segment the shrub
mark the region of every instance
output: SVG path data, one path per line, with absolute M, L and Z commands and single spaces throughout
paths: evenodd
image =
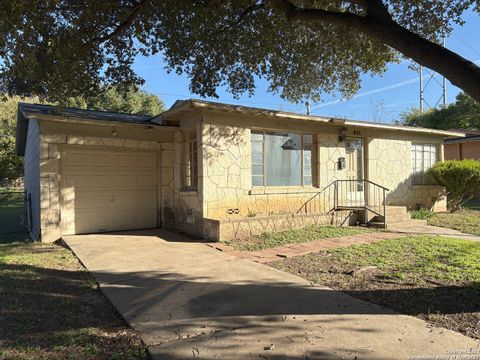
M 425 208 L 420 208 L 422 209 L 414 210 L 413 210 L 409 212 L 412 219 L 428 219 L 434 216 L 435 214 L 435 212 L 429 209 Z
M 466 160 L 450 160 L 436 163 L 428 170 L 428 174 L 434 177 L 438 183 L 446 188 L 448 193 L 447 202 L 448 207 L 451 212 L 461 209 L 462 204 L 473 198 L 480 193 L 480 161 L 468 159 Z

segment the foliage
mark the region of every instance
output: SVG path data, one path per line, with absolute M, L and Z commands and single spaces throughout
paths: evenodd
M 236 241 L 228 242 L 228 244 L 238 250 L 245 251 L 256 251 L 283 245 L 287 244 L 300 243 L 327 238 L 342 237 L 376 231 L 377 230 L 371 228 L 347 227 L 319 226 L 313 226 L 313 225 L 298 229 L 291 229 L 279 232 L 268 232 L 251 238 L 244 241 Z
M 459 93 L 456 98 L 456 101 L 445 108 L 439 109 L 433 109 L 422 113 L 419 109 L 414 109 L 402 114 L 399 122 L 404 125 L 446 130 L 453 129 L 480 130 L 480 103 L 476 101 L 464 93 Z
M 133 88 L 128 89 L 126 92 L 116 87 L 110 87 L 101 91 L 94 97 L 89 98 L 81 97 L 71 97 L 61 104 L 66 106 L 87 109 L 91 109 L 135 114 L 152 115 L 152 116 L 160 114 L 164 109 L 164 103 L 159 97 L 142 90 L 136 90 Z
M 480 161 L 469 159 L 464 160 L 450 160 L 436 163 L 428 170 L 428 174 L 434 177 L 438 183 L 446 188 L 448 193 L 447 201 L 449 209 L 453 212 L 459 210 L 463 203 L 474 198 L 476 195 L 480 194 Z
M 474 80 L 479 68 L 434 43 L 438 37 L 451 31 L 453 24 L 462 24 L 462 14 L 474 5 L 474 12 L 479 10 L 476 0 L 418 0 L 405 2 L 401 0 L 293 1 L 284 0 L 268 1 L 243 0 L 215 1 L 141 0 L 81 2 L 72 1 L 18 0 L 4 3 L 0 10 L 0 18 L 9 20 L 0 23 L 0 57 L 2 61 L 1 82 L 5 93 L 25 95 L 36 94 L 59 102 L 71 96 L 93 97 L 103 85 L 117 85 L 128 88 L 144 83 L 131 67 L 137 56 L 150 56 L 160 53 L 165 57 L 167 70 L 187 74 L 191 80 L 190 90 L 202 96 L 216 96 L 216 89 L 225 84 L 234 95 L 253 92 L 255 75 L 268 81 L 272 92 L 278 92 L 288 100 L 299 101 L 306 96 L 317 100 L 321 93 L 339 90 L 344 97 L 358 91 L 361 73 L 379 74 L 384 72 L 388 63 L 400 59 L 394 48 L 404 55 L 444 73 L 455 84 L 462 87 L 462 80 Z
M 39 102 L 39 99 L 35 97 L 31 98 L 21 98 L 17 96 L 12 97 L 8 97 L 0 101 L 0 179 L 4 178 L 15 179 L 23 175 L 23 158 L 16 156 L 15 151 L 16 120 L 18 108 L 18 102 Z
M 472 210 L 462 210 L 452 214 L 450 213 L 437 213 L 432 217 L 428 219 L 428 224 L 430 225 L 454 229 L 460 231 L 464 233 L 480 236 L 480 211 Z
M 409 213 L 412 219 L 428 219 L 434 216 L 436 214 L 432 210 L 424 208 L 421 208 L 421 209 L 410 211 Z

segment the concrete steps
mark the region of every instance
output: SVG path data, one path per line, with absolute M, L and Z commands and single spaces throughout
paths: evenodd
M 428 221 L 424 220 L 411 219 L 406 207 L 402 206 L 387 206 L 385 210 L 387 218 L 387 225 L 403 225 L 419 226 L 426 225 Z M 384 220 L 383 216 L 376 215 L 368 222 L 368 226 L 372 227 L 385 228 Z M 379 209 L 373 209 L 379 213 L 383 213 L 383 208 Z

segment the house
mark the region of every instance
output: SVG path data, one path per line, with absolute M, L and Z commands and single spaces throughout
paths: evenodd
M 445 160 L 456 160 L 471 159 L 480 160 L 480 131 L 456 130 L 453 131 L 461 132 L 464 137 L 458 138 L 446 138 L 444 144 Z
M 436 210 L 445 210 L 444 190 L 424 173 L 436 161 L 443 160 L 443 138 L 462 136 L 453 132 L 298 114 L 196 100 L 178 101 L 168 110 L 154 117 L 21 103 L 19 107 L 17 125 L 17 153 L 25 157 L 25 186 L 30 237 L 44 241 L 54 241 L 63 235 L 161 227 L 181 231 L 211 240 L 226 240 L 270 230 L 277 230 L 309 224 L 359 224 L 409 220 L 405 208 L 427 207 Z

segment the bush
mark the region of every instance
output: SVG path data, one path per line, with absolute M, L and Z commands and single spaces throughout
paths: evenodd
M 428 219 L 434 216 L 435 214 L 435 212 L 429 209 L 425 208 L 420 208 L 422 209 L 414 210 L 413 210 L 409 212 L 412 219 Z
M 434 177 L 438 183 L 446 188 L 448 193 L 447 202 L 448 207 L 451 212 L 461 209 L 462 204 L 470 200 L 480 194 L 480 161 L 468 159 L 469 160 L 450 160 L 436 163 L 433 167 L 428 170 L 428 174 Z

